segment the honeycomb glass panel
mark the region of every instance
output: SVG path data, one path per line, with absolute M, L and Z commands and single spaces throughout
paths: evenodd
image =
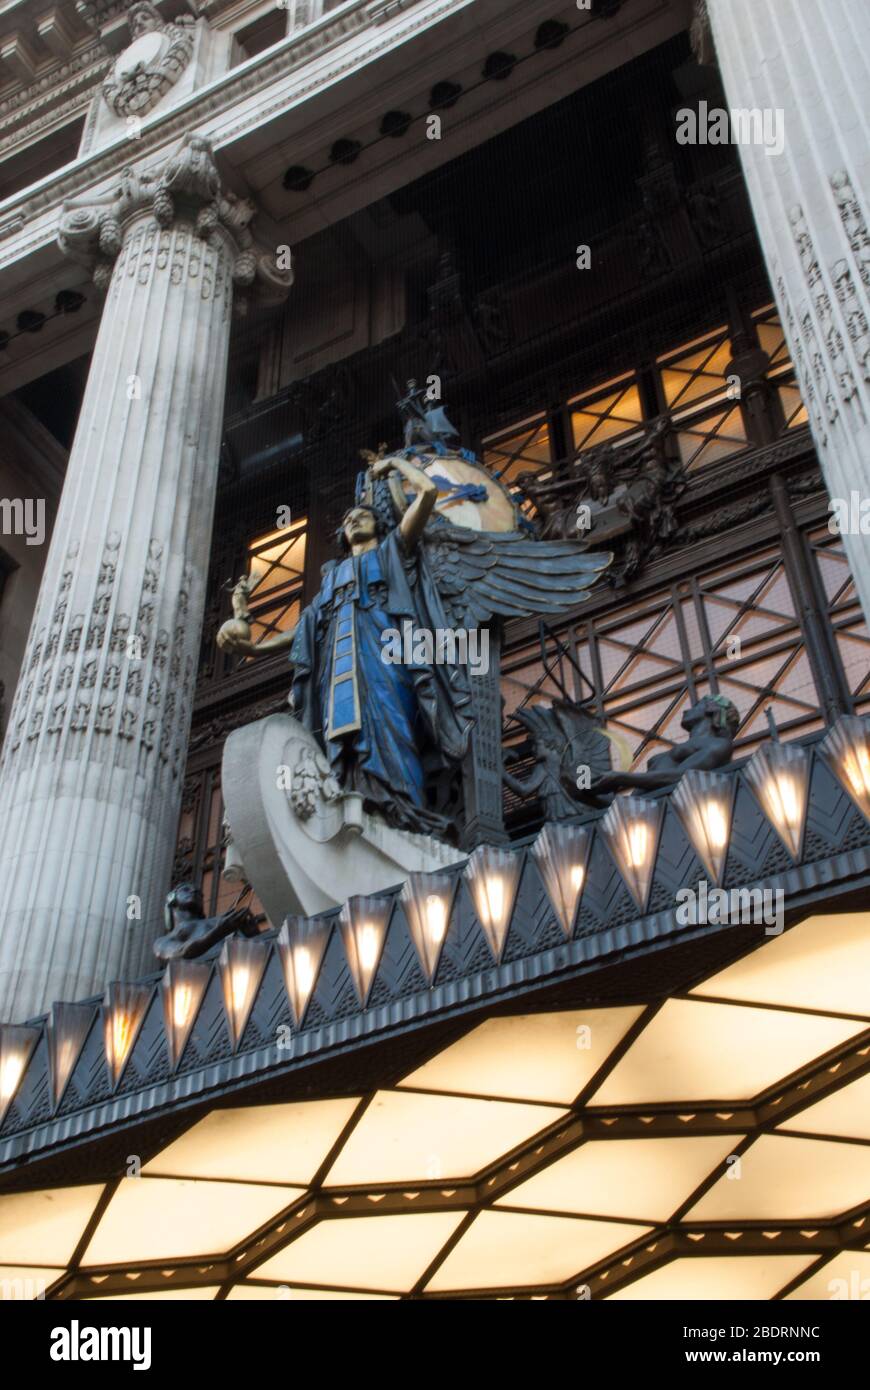
M 360 1099 L 352 1098 L 215 1110 L 153 1158 L 143 1167 L 144 1174 L 260 1182 L 307 1184 L 314 1177 L 358 1105 Z
M 497 1018 L 488 1020 L 403 1079 L 401 1085 L 426 1090 L 570 1104 L 592 1078 L 643 1011 L 639 1006 L 620 1008 Z
M 748 1301 L 772 1298 L 794 1278 L 815 1261 L 815 1255 L 735 1255 L 685 1258 L 678 1259 L 653 1271 L 613 1294 L 604 1296 L 614 1301 L 657 1300 L 735 1300 Z
M 103 1189 L 102 1184 L 48 1189 L 0 1196 L 0 1261 L 11 1264 L 26 1263 L 32 1265 L 65 1265 L 71 1257 L 82 1236 Z
M 693 988 L 692 994 L 801 1009 L 834 1012 L 870 1019 L 870 913 L 843 913 L 814 915 L 782 935 L 771 939 L 734 963 Z
M 870 1251 L 842 1251 L 816 1271 L 785 1296 L 786 1301 L 827 1300 L 836 1301 L 870 1300 Z
M 820 1135 L 830 1135 L 870 1141 L 870 1074 L 845 1086 L 801 1111 L 791 1119 L 779 1126 L 780 1131 L 795 1131 Z
M 781 1079 L 862 1031 L 862 1025 L 853 1021 L 790 1013 L 778 1010 L 670 999 L 650 1022 L 590 1099 L 590 1105 L 606 1107 L 661 1102 L 690 1102 L 749 1099 L 761 1093 Z
M 776 1134 L 759 1137 L 742 1156 L 739 1182 L 725 1176 L 719 1179 L 686 1214 L 686 1221 L 738 1221 L 819 1220 L 834 1217 L 866 1202 L 870 1193 L 870 1146 L 788 1136 Z
M 470 1177 L 541 1130 L 565 1116 L 567 1111 L 546 1106 L 407 1092 L 378 1092 L 344 1145 L 325 1180 L 328 1186 L 353 1186 Z
M 423 1275 L 462 1221 L 465 1212 L 337 1218 L 322 1221 L 257 1268 L 257 1277 L 321 1286 L 400 1293 L 409 1292 Z
M 486 1210 L 480 1212 L 426 1285 L 426 1292 L 523 1288 L 561 1283 L 649 1233 L 649 1226 Z
M 83 1265 L 110 1265 L 155 1260 L 169 1260 L 225 1252 L 303 1195 L 304 1189 L 149 1177 L 123 1179 L 102 1217 L 83 1257 Z
M 260 1285 L 243 1283 L 235 1285 L 226 1296 L 228 1301 L 394 1301 L 397 1296 L 362 1292 L 348 1292 L 326 1289 L 306 1288 L 293 1288 L 287 1285 Z
M 496 1205 L 656 1222 L 665 1221 L 732 1152 L 740 1138 L 733 1136 L 590 1141 L 510 1190 Z

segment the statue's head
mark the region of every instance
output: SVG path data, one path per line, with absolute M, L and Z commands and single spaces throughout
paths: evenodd
M 174 916 L 175 909 L 179 908 L 201 918 L 204 916 L 202 896 L 201 891 L 192 882 L 182 882 L 170 891 L 165 901 L 164 918 L 167 930 L 172 931 L 175 925 Z
M 339 545 L 346 554 L 353 546 L 377 539 L 378 535 L 378 522 L 374 509 L 365 505 L 355 505 L 343 517 L 339 533 Z
M 739 725 L 739 713 L 735 705 L 724 696 L 706 696 L 683 712 L 681 722 L 686 731 L 691 731 L 705 724 L 711 733 L 718 736 L 726 735 L 733 740 Z
M 149 32 L 162 30 L 164 26 L 163 21 L 159 12 L 150 0 L 140 0 L 140 2 L 132 6 L 128 15 L 128 22 L 134 40 Z

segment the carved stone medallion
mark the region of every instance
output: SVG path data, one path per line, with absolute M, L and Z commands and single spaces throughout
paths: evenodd
M 130 12 L 130 24 L 133 41 L 119 56 L 104 82 L 102 90 L 105 101 L 115 114 L 122 117 L 142 116 L 156 106 L 181 76 L 191 59 L 194 45 L 193 20 L 188 16 L 182 16 L 173 23 L 165 24 L 153 4 L 143 2 L 133 6 Z

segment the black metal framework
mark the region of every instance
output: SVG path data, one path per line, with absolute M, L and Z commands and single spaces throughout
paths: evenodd
M 766 709 L 771 709 L 783 738 L 799 737 L 824 727 L 827 695 L 813 668 L 798 588 L 799 579 L 780 545 L 773 543 L 724 564 L 706 567 L 657 591 L 559 629 L 504 661 L 503 692 L 507 716 L 526 703 L 566 694 L 585 703 L 628 741 L 635 770 L 644 767 L 649 757 L 683 740 L 680 719 L 684 709 L 709 693 L 726 695 L 741 714 L 735 754 L 750 753 L 769 733 Z M 833 588 L 832 603 L 841 656 L 831 653 L 830 681 L 850 679 L 853 696 L 870 701 L 870 675 L 860 656 L 870 645 L 846 575 L 841 548 L 824 545 L 823 552 Z M 839 665 L 845 654 L 850 658 L 850 677 Z
M 485 438 L 482 444 L 482 460 L 489 469 L 506 484 L 514 483 L 519 475 L 525 472 L 537 472 L 547 470 L 552 463 L 551 427 L 545 414 L 541 413 Z
M 248 572 L 251 584 L 249 608 L 251 615 L 252 640 L 256 642 L 292 628 L 298 619 L 301 607 L 304 580 L 307 533 L 307 518 L 301 518 L 252 540 L 248 548 Z
M 669 419 L 671 446 L 688 472 L 725 460 L 753 445 L 807 423 L 776 306 L 768 304 L 746 315 L 736 308 L 731 320 L 657 355 L 654 361 L 570 396 L 563 406 L 531 416 L 481 439 L 482 461 L 509 484 L 523 472 L 543 473 L 559 465 L 559 441 L 564 439 L 574 455 L 608 442 L 629 443 L 641 426 L 665 414 Z M 768 429 L 760 430 L 758 417 L 746 409 L 734 346 L 738 334 L 744 350 L 759 349 L 770 359 L 762 378 L 775 388 L 767 403 Z
M 865 712 L 870 702 L 870 632 L 859 602 L 841 537 L 825 526 L 812 531 L 807 538 L 807 543 L 813 555 L 828 621 L 834 637 L 847 688 L 856 711 Z

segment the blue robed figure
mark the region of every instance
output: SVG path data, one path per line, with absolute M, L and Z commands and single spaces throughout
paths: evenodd
M 462 761 L 472 725 L 468 676 L 463 665 L 392 662 L 386 634 L 400 631 L 408 620 L 417 629 L 435 633 L 450 626 L 419 542 L 438 495 L 437 484 L 407 458 L 379 459 L 371 469 L 374 480 L 395 469 L 415 492 L 400 522 L 384 532 L 373 508 L 357 504 L 343 518 L 340 535 L 344 558 L 325 567 L 322 588 L 303 613 L 295 630 L 254 646 L 243 632 L 223 632 L 219 642 L 225 649 L 256 654 L 290 648 L 293 677 L 291 701 L 296 717 L 319 739 L 342 790 L 361 792 L 369 808 L 378 810 L 389 824 L 417 831 L 444 831 L 448 820 L 430 803 L 426 790 Z M 237 622 L 246 623 L 247 613 L 237 611 Z M 247 591 L 243 593 L 238 607 L 246 606 Z
M 252 657 L 289 649 L 294 670 L 291 700 L 296 717 L 317 737 L 343 790 L 357 792 L 392 825 L 444 834 L 452 821 L 444 814 L 474 725 L 469 674 L 464 664 L 425 661 L 395 662 L 392 635 L 410 628 L 434 638 L 440 632 L 485 628 L 495 620 L 573 613 L 612 558 L 608 553 L 587 551 L 576 539 L 540 541 L 521 528 L 510 495 L 480 469 L 480 483 L 457 485 L 431 471 L 436 458 L 464 456 L 450 451 L 438 431 L 443 411 L 417 410 L 419 391 L 409 383 L 415 415 L 408 425 L 404 455 L 370 457 L 372 485 L 396 470 L 399 485 L 384 523 L 380 506 L 356 505 L 344 516 L 340 533 L 343 558 L 325 567 L 320 591 L 304 611 L 295 631 L 252 644 L 247 603 L 251 581 L 241 579 L 233 594 L 234 619 L 223 625 L 216 640 L 223 649 Z M 512 530 L 480 531 L 439 516 L 427 527 L 441 487 L 453 497 L 502 490 Z M 429 474 L 410 459 L 426 458 Z M 441 435 L 455 436 L 445 419 Z

